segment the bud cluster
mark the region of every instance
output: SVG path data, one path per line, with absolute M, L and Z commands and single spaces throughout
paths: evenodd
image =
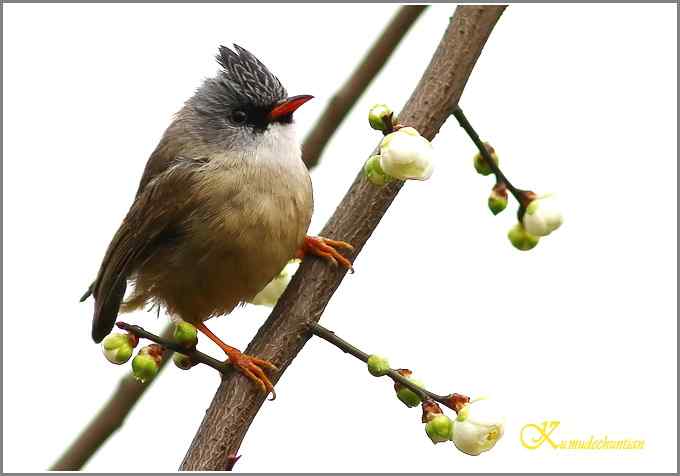
M 438 404 L 431 400 L 427 400 L 422 403 L 423 416 L 422 421 L 425 425 L 426 434 L 434 444 L 452 441 L 458 450 L 469 455 L 478 455 L 491 449 L 503 435 L 503 422 L 482 421 L 471 417 L 471 404 L 467 402 L 461 404 L 457 411 L 457 417 L 453 420 L 444 414 Z M 461 395 L 453 394 L 459 397 L 459 402 L 470 400 Z
M 487 204 L 490 211 L 495 215 L 505 210 L 508 204 L 508 191 L 510 190 L 520 203 L 519 220 L 508 232 L 508 239 L 515 248 L 524 251 L 530 250 L 538 244 L 540 237 L 548 235 L 562 224 L 563 218 L 556 201 L 552 195 L 537 197 L 535 193 L 516 189 L 509 183 L 499 168 L 499 160 L 495 150 L 490 144 L 485 142 L 484 147 L 488 153 L 488 157 L 481 153 L 477 153 L 473 159 L 474 168 L 480 174 L 485 176 L 494 174 L 496 181 L 488 198 Z
M 369 112 L 369 123 L 373 129 L 380 130 L 385 135 L 380 144 L 380 153 L 369 158 L 364 166 L 364 175 L 373 185 L 382 186 L 396 179 L 401 180 L 427 180 L 432 174 L 434 153 L 431 143 L 412 127 L 405 127 L 395 124 L 393 112 L 385 105 L 379 104 L 372 107 Z

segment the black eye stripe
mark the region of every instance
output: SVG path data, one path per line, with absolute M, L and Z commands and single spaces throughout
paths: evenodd
M 251 127 L 256 131 L 265 131 L 271 123 L 269 116 L 270 107 L 254 107 L 246 105 L 242 105 L 237 108 L 231 110 L 228 119 L 233 125 L 242 126 L 246 125 Z M 274 122 L 279 123 L 288 124 L 293 122 L 293 114 L 291 113 L 284 116 L 278 117 Z

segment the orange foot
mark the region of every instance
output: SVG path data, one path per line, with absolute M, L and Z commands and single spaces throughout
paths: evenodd
M 352 250 L 355 248 L 348 242 L 332 240 L 327 238 L 310 236 L 306 236 L 302 246 L 296 253 L 296 257 L 300 259 L 309 254 L 311 254 L 322 257 L 337 266 L 339 264 L 353 272 L 352 263 L 346 258 L 338 252 L 336 248 Z
M 266 360 L 244 354 L 239 350 L 225 343 L 209 330 L 202 322 L 197 328 L 219 346 L 226 354 L 232 366 L 258 385 L 264 392 L 273 394 L 271 400 L 275 400 L 276 396 L 272 383 L 264 372 L 263 367 L 273 370 L 277 370 L 277 366 Z

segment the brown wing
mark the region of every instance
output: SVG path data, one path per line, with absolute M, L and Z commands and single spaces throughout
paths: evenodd
M 142 185 L 132 206 L 109 246 L 96 279 L 90 289 L 95 298 L 95 308 L 92 327 L 92 338 L 99 343 L 113 328 L 127 285 L 127 280 L 141 262 L 149 257 L 162 240 L 193 209 L 191 192 L 200 161 L 179 158 L 168 164 L 167 168 L 150 179 L 142 178 Z
M 175 159 L 174 149 L 179 144 L 169 139 L 174 135 L 181 135 L 176 130 L 177 126 L 177 122 L 173 122 L 164 135 L 157 147 L 148 160 L 138 187 L 136 195 L 136 199 L 143 193 L 147 185 L 155 178 L 167 170 Z M 80 303 L 84 301 L 92 295 L 98 280 L 94 280 L 80 299 Z M 106 256 L 104 262 L 101 267 L 102 269 L 106 261 Z

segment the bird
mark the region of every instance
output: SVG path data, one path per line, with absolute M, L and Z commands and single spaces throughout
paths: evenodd
M 276 394 L 265 370 L 276 371 L 276 366 L 269 361 L 245 354 L 224 342 L 206 327 L 205 320 L 229 313 L 252 298 L 276 276 L 290 259 L 316 255 L 351 270 L 353 265 L 339 250 L 352 250 L 352 244 L 342 241 L 307 235 L 313 211 L 313 194 L 310 176 L 301 156 L 301 149 L 295 134 L 294 111 L 314 97 L 310 95 L 289 96 L 277 77 L 249 51 L 235 44 L 233 49 L 220 45 L 216 57 L 220 68 L 216 76 L 205 79 L 174 117 L 148 160 L 131 207 L 108 246 L 96 277 L 81 301 L 92 295 L 95 301 L 92 325 L 92 339 L 98 343 L 112 331 L 119 312 L 129 312 L 151 305 L 165 308 L 170 316 L 193 324 L 224 351 L 231 365 L 268 393 Z

